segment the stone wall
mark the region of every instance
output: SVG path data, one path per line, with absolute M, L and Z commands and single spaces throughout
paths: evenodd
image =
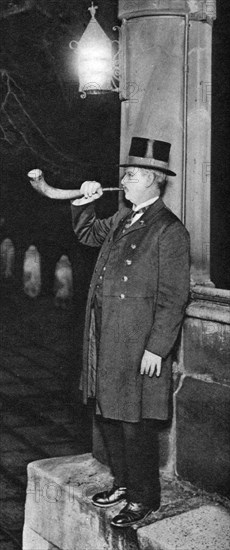
M 176 471 L 182 478 L 191 482 L 208 491 L 219 493 L 230 498 L 230 466 L 229 462 L 230 452 L 230 353 L 229 345 L 230 337 L 230 309 L 228 303 L 223 304 L 202 300 L 193 300 L 188 309 L 183 331 L 183 364 L 178 366 L 178 372 L 180 377 L 180 386 L 176 396 Z

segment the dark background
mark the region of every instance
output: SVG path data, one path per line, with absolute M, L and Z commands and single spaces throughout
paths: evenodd
M 85 292 L 96 253 L 81 247 L 77 244 L 72 232 L 68 202 L 61 203 L 40 197 L 30 186 L 27 176 L 29 169 L 41 167 L 49 184 L 65 188 L 78 186 L 87 178 L 97 179 L 103 184 L 118 185 L 118 168 L 113 166 L 119 159 L 120 103 L 117 93 L 88 97 L 84 100 L 79 97 L 77 78 L 72 69 L 73 52 L 69 48 L 70 39 L 79 40 L 90 19 L 87 9 L 90 4 L 89 0 L 17 0 L 2 0 L 0 10 L 1 54 L 0 58 L 1 70 L 1 124 L 0 128 L 1 180 L 1 216 L 5 221 L 1 227 L 1 239 L 7 236 L 12 238 L 17 251 L 17 280 L 21 279 L 22 260 L 25 250 L 34 243 L 42 254 L 43 282 L 43 292 L 51 291 L 53 267 L 61 254 L 67 252 L 71 260 L 77 267 L 75 271 L 76 285 L 80 292 Z M 229 37 L 230 9 L 228 0 L 217 0 L 217 19 L 213 27 L 212 153 L 211 262 L 211 278 L 218 288 L 230 288 L 230 212 L 229 159 Z M 117 0 L 98 0 L 97 20 L 111 39 L 118 38 L 111 28 L 117 23 Z M 118 197 L 114 194 L 103 198 L 97 205 L 101 216 L 109 215 L 116 209 Z
M 213 27 L 212 88 L 212 152 L 211 175 L 211 278 L 217 288 L 225 288 L 230 289 L 230 48 L 230 5 L 228 0 L 217 0 L 217 19 L 214 23 Z
M 79 97 L 77 78 L 72 69 L 74 54 L 68 46 L 72 39 L 79 40 L 90 19 L 88 0 L 61 0 L 49 1 L 39 0 L 28 5 L 22 1 L 12 3 L 4 1 L 0 9 L 0 27 L 2 47 L 1 59 L 1 124 L 0 131 L 1 177 L 1 240 L 6 236 L 11 238 L 16 248 L 17 279 L 20 285 L 24 252 L 30 244 L 35 244 L 42 256 L 42 266 L 43 294 L 52 291 L 54 266 L 61 254 L 67 253 L 74 267 L 75 283 L 78 294 L 85 293 L 92 266 L 96 257 L 95 252 L 82 247 L 78 244 L 72 232 L 69 202 L 52 201 L 37 194 L 30 185 L 27 174 L 30 169 L 37 167 L 42 168 L 46 179 L 51 185 L 64 188 L 79 187 L 85 179 L 95 179 L 110 186 L 118 185 L 118 170 L 120 123 L 120 103 L 117 92 L 100 96 L 89 96 L 84 100 Z M 118 39 L 117 33 L 111 29 L 117 22 L 117 0 L 104 0 L 99 3 L 97 19 L 111 39 Z M 117 209 L 117 194 L 104 197 L 97 205 L 100 217 L 109 215 Z M 16 6 L 19 13 L 12 14 Z M 26 6 L 31 8 L 21 12 Z

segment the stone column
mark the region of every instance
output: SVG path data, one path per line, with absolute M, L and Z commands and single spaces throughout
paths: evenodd
M 122 102 L 121 143 L 121 162 L 126 158 L 132 136 L 149 137 L 171 142 L 171 150 L 170 167 L 177 173 L 177 177 L 169 179 L 165 202 L 184 222 L 191 235 L 192 281 L 197 284 L 211 285 L 209 273 L 210 223 L 210 176 L 211 90 L 211 58 L 212 22 L 215 17 L 215 0 L 119 0 L 119 17 L 122 21 L 121 43 L 122 51 L 122 70 L 120 95 Z

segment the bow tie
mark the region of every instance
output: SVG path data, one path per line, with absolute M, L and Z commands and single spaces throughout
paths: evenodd
M 125 229 L 128 229 L 131 225 L 133 219 L 136 215 L 140 215 L 144 214 L 144 212 L 150 207 L 146 206 L 138 210 L 132 210 L 132 212 L 126 221 L 125 225 Z

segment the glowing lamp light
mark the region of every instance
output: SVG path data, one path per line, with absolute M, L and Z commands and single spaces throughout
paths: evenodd
M 76 51 L 76 67 L 79 79 L 79 91 L 84 99 L 87 94 L 99 94 L 118 90 L 115 85 L 115 81 L 118 77 L 118 69 L 116 59 L 116 54 L 114 57 L 112 46 L 113 42 L 110 40 L 97 21 L 95 17 L 97 6 L 94 6 L 92 1 L 91 7 L 87 9 L 91 12 L 91 19 L 79 42 L 74 40 L 70 42 L 70 48 Z

